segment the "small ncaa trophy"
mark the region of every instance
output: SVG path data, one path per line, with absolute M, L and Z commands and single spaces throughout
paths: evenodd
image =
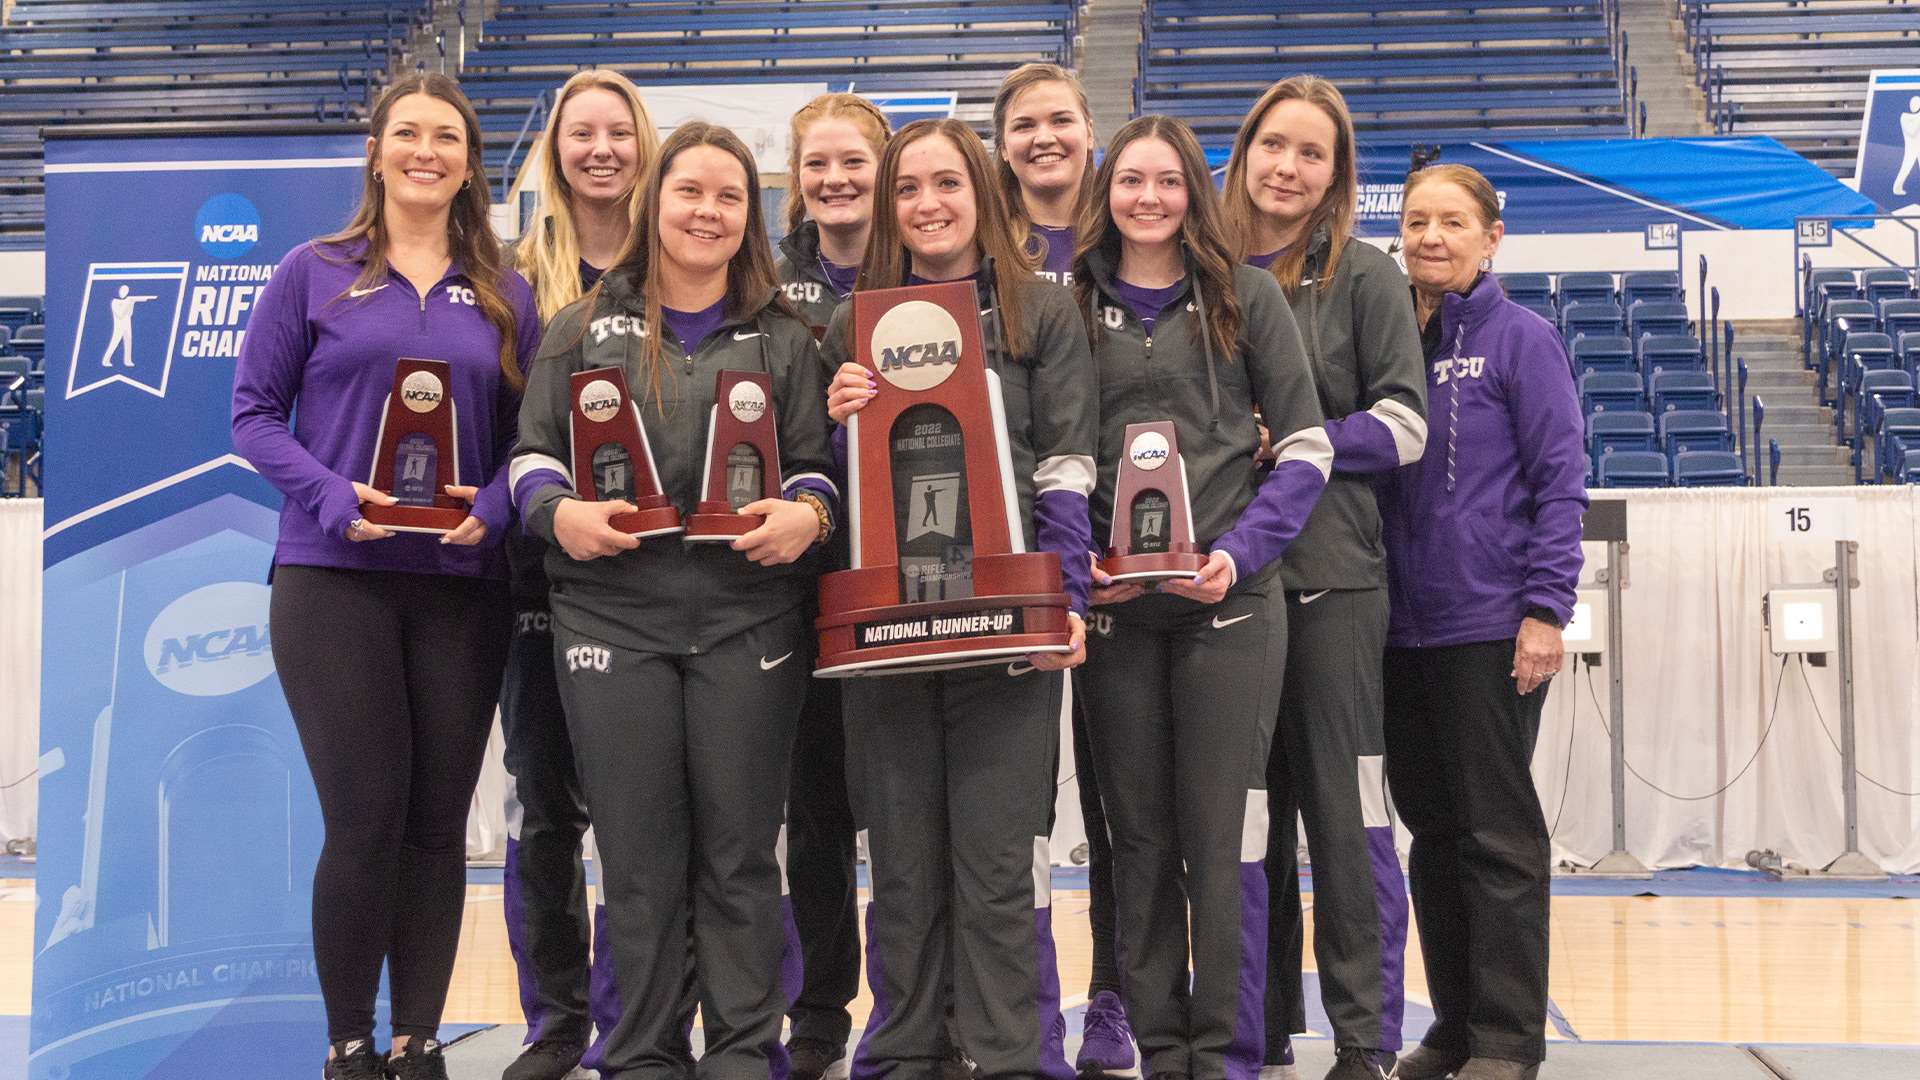
M 1056 554 L 1025 552 L 998 376 L 987 368 L 974 289 L 970 281 L 855 293 L 851 299 L 853 358 L 879 375 L 879 392 L 848 419 L 851 570 L 826 574 L 820 580 L 819 647 L 815 675 L 829 677 L 935 670 L 998 662 L 1031 652 L 1069 652 L 1068 603 Z
M 1176 427 L 1172 421 L 1129 424 L 1124 433 L 1125 452 L 1116 474 L 1109 549 L 1099 568 L 1115 581 L 1145 581 L 1193 576 L 1207 564 L 1207 557 L 1194 542 L 1191 510 L 1184 462 L 1179 453 Z
M 386 402 L 369 480 L 370 486 L 397 498 L 395 505 L 361 504 L 361 517 L 369 523 L 397 532 L 443 534 L 457 528 L 471 513 L 466 503 L 446 493 L 446 487 L 459 484 L 456 406 L 450 394 L 450 364 L 439 360 L 402 358 L 397 361 L 391 390 Z
M 622 367 L 607 367 L 573 373 L 570 377 L 570 432 L 576 493 L 586 501 L 626 500 L 638 509 L 609 518 L 610 528 L 641 538 L 678 533 L 683 529 L 680 513 L 659 489 L 658 475 L 636 404 L 630 397 Z
M 739 509 L 753 502 L 779 497 L 781 488 L 777 434 L 774 422 L 770 378 L 766 373 L 725 370 L 718 373 L 710 422 L 701 500 L 687 521 L 686 542 L 729 542 L 759 527 L 765 520 L 764 515 L 738 513 Z

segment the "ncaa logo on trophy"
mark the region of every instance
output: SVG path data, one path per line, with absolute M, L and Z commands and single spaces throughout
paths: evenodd
M 893 385 L 907 391 L 925 391 L 938 386 L 955 372 L 961 355 L 961 337 L 959 325 L 943 307 L 926 301 L 910 300 L 899 304 L 881 316 L 873 331 L 872 343 L 878 363 L 878 373 Z
M 115 382 L 164 398 L 174 356 L 189 267 L 185 262 L 165 263 L 97 263 L 89 264 L 71 357 L 66 397 L 70 399 Z

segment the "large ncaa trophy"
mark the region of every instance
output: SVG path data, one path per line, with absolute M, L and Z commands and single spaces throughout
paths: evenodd
M 773 412 L 770 378 L 766 373 L 724 370 L 717 374 L 714 403 L 711 413 L 701 500 L 687 522 L 686 541 L 729 542 L 761 526 L 765 515 L 739 513 L 740 508 L 759 500 L 779 497 L 781 489 L 778 444 Z
M 612 529 L 641 538 L 682 532 L 681 515 L 659 488 L 657 471 L 636 404 L 630 396 L 622 367 L 607 367 L 573 373 L 570 377 L 570 426 L 575 490 L 586 501 L 626 500 L 638 509 L 611 517 L 607 523 Z
M 385 405 L 368 484 L 397 498 L 396 505 L 360 504 L 363 520 L 393 531 L 441 534 L 457 528 L 471 513 L 466 503 L 446 493 L 447 486 L 459 484 L 456 409 L 451 394 L 450 364 L 432 359 L 402 358 L 397 361 L 391 390 Z
M 1146 581 L 1193 576 L 1205 566 L 1209 558 L 1194 542 L 1191 507 L 1184 462 L 1179 452 L 1176 428 L 1172 421 L 1129 424 L 1124 433 L 1124 453 L 1116 474 L 1108 553 L 1099 568 L 1115 581 Z
M 879 392 L 848 419 L 851 568 L 821 578 L 817 676 L 830 677 L 936 670 L 990 663 L 1033 652 L 1070 652 L 1068 607 L 1057 554 L 1025 552 L 998 375 L 987 370 L 973 284 L 958 282 L 854 293 L 851 316 L 854 359 L 879 374 Z

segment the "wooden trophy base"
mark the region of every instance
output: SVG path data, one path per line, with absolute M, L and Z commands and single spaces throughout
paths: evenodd
M 703 500 L 698 504 L 694 513 L 687 518 L 685 542 L 728 543 L 760 527 L 766 520 L 764 515 L 734 514 L 728 502 Z
M 1208 564 L 1208 555 L 1194 550 L 1178 550 L 1160 553 L 1132 555 L 1116 554 L 1110 549 L 1107 557 L 1100 562 L 1100 569 L 1115 582 L 1166 580 L 1180 578 L 1191 578 Z M 1191 545 L 1175 545 L 1179 547 L 1191 547 Z
M 472 513 L 468 506 L 446 497 L 437 497 L 433 506 L 394 505 L 386 506 L 362 502 L 361 517 L 367 522 L 395 532 L 401 532 L 442 535 L 455 529 Z
M 901 604 L 897 565 L 866 567 L 824 575 L 820 584 L 820 614 L 815 623 L 821 643 L 814 676 L 826 678 L 928 672 L 1013 661 L 1032 652 L 1071 652 L 1068 598 L 1062 591 L 1058 557 L 1050 552 L 977 556 L 973 564 L 975 597 Z
M 683 521 L 679 512 L 663 494 L 631 500 L 640 505 L 637 511 L 615 515 L 608 520 L 609 527 L 640 539 L 656 536 L 675 534 L 684 531 Z

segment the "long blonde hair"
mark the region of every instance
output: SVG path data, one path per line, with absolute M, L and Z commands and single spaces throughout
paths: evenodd
M 342 230 L 315 240 L 317 252 L 333 261 L 360 260 L 361 270 L 348 292 L 365 292 L 386 281 L 389 272 L 388 251 L 389 238 L 384 219 L 384 178 L 377 171 L 387 123 L 395 103 L 410 95 L 422 94 L 453 105 L 461 117 L 466 131 L 467 163 L 472 176 L 455 195 L 448 212 L 447 233 L 449 255 L 472 284 L 476 306 L 499 334 L 499 366 L 506 381 L 517 390 L 525 382 L 517 361 L 518 344 L 517 321 L 501 290 L 504 269 L 499 243 L 491 227 L 487 176 L 482 156 L 482 134 L 475 111 L 455 80 L 439 73 L 421 73 L 399 79 L 381 94 L 370 117 L 369 132 L 373 142 L 363 172 L 363 191 L 353 215 Z M 365 250 L 342 259 L 325 248 L 348 248 L 363 243 Z
M 883 152 L 891 132 L 889 123 L 884 113 L 868 99 L 852 93 L 834 92 L 816 96 L 793 114 L 790 122 L 789 186 L 781 209 L 787 233 L 799 230 L 807 215 L 800 185 L 802 142 L 807 130 L 816 123 L 830 119 L 842 119 L 854 125 L 867 140 L 876 158 Z
M 538 143 L 542 150 L 540 198 L 531 223 L 515 252 L 518 268 L 533 288 L 537 309 L 544 322 L 584 294 L 579 280 L 579 239 L 573 220 L 572 191 L 562 172 L 559 149 L 561 118 L 568 100 L 593 88 L 611 91 L 628 103 L 636 130 L 636 183 L 628 195 L 629 221 L 639 216 L 639 176 L 643 176 L 659 150 L 658 134 L 636 86 L 623 75 L 608 69 L 587 69 L 574 74 L 561 88 Z
M 1085 161 L 1071 220 L 1077 221 L 1083 212 L 1094 177 L 1097 140 L 1092 115 L 1084 89 L 1077 76 L 1060 66 L 1049 63 L 1028 63 L 1016 69 L 1004 79 L 994 99 L 992 113 L 995 141 L 994 155 L 999 186 L 1015 232 L 1024 244 L 1033 224 L 1025 206 L 1021 186 L 1005 153 L 1007 114 L 1016 98 L 1030 88 L 1045 82 L 1058 82 L 1067 86 L 1073 94 L 1088 130 L 1088 142 Z
M 1004 347 L 1011 357 L 1024 358 L 1031 342 L 1023 324 L 1023 288 L 1034 283 L 1034 264 L 1025 249 L 1024 237 L 1015 235 L 1003 197 L 991 182 L 992 170 L 985 146 L 969 125 L 955 118 L 914 120 L 896 133 L 882 154 L 875 187 L 876 205 L 867 249 L 857 281 L 856 290 L 894 288 L 906 284 L 910 254 L 905 246 L 894 202 L 900 159 L 907 147 L 924 138 L 944 137 L 958 150 L 966 164 L 974 194 L 976 215 L 974 247 L 993 269 L 993 286 L 1003 327 Z
M 1236 259 L 1223 227 L 1221 211 L 1202 149 L 1188 125 L 1177 118 L 1148 114 L 1124 124 L 1107 149 L 1085 208 L 1076 224 L 1075 289 L 1090 334 L 1095 332 L 1089 303 L 1097 286 L 1086 266 L 1086 255 L 1097 248 L 1105 248 L 1117 267 L 1122 238 L 1111 214 L 1110 189 L 1120 156 L 1131 143 L 1157 138 L 1172 148 L 1179 159 L 1187 188 L 1187 206 L 1180 228 L 1180 242 L 1184 246 L 1196 293 L 1202 301 L 1208 335 L 1216 355 L 1230 363 L 1236 355 L 1243 317 L 1233 283 Z
M 1296 75 L 1276 83 L 1265 91 L 1248 112 L 1235 137 L 1223 186 L 1223 199 L 1229 227 L 1239 247 L 1237 257 L 1243 262 L 1252 252 L 1259 212 L 1247 190 L 1247 158 L 1252 142 L 1268 112 L 1282 101 L 1301 100 L 1318 108 L 1331 120 L 1336 132 L 1333 173 L 1329 186 L 1300 233 L 1300 240 L 1273 261 L 1269 269 L 1290 299 L 1302 280 L 1311 239 L 1324 226 L 1330 241 L 1327 265 L 1318 273 L 1318 288 L 1326 289 L 1333 279 L 1345 247 L 1352 236 L 1358 185 L 1355 133 L 1351 115 L 1340 91 L 1330 82 L 1314 75 Z
M 752 153 L 732 130 L 703 121 L 690 121 L 670 133 L 639 184 L 640 208 L 630 243 L 620 259 L 589 292 L 591 312 L 609 277 L 617 273 L 633 275 L 643 295 L 643 320 L 647 330 L 641 347 L 642 359 L 656 404 L 664 413 L 666 364 L 662 349 L 662 255 L 659 224 L 664 180 L 674 160 L 681 152 L 699 146 L 711 146 L 731 156 L 741 165 L 745 175 L 747 217 L 740 246 L 728 263 L 724 310 L 728 317 L 739 317 L 772 294 L 774 306 L 797 318 L 792 307 L 776 289 L 777 280 L 760 204 L 760 183 Z

